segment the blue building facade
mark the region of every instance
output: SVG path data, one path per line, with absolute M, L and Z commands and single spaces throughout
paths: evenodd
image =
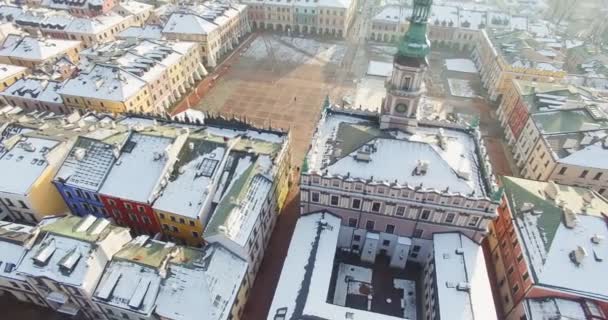
M 90 214 L 99 217 L 107 217 L 108 214 L 101 201 L 98 193 L 110 169 L 114 163 L 116 158 L 114 154 L 115 146 L 101 141 L 79 136 L 78 139 L 70 151 L 56 175 L 53 182 L 71 211 L 74 215 L 83 216 Z

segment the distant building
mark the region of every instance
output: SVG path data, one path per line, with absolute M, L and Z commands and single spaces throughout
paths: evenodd
M 75 64 L 79 61 L 79 54 L 82 44 L 78 41 L 36 38 L 28 36 L 10 35 L 5 38 L 0 51 L 0 62 L 10 64 L 31 68 L 34 68 L 42 64 L 55 61 L 65 57 Z
M 114 41 L 116 35 L 128 27 L 142 25 L 142 13 L 130 14 L 125 10 L 126 15 L 121 15 L 114 12 L 109 12 L 104 14 L 98 15 L 93 18 L 75 16 L 65 12 L 41 8 L 31 9 L 33 8 L 15 7 L 3 4 L 0 8 L 0 22 L 10 22 L 15 24 L 21 29 L 33 36 L 40 34 L 56 39 L 72 40 L 81 42 L 83 48 L 87 48 L 99 43 L 104 43 Z M 145 13 L 144 16 L 149 16 L 151 13 Z
M 68 114 L 71 110 L 63 104 L 63 100 L 57 91 L 62 87 L 62 82 L 50 80 L 43 77 L 30 76 L 30 77 L 22 78 L 11 85 L 3 92 L 0 93 L 6 103 L 12 106 L 19 107 L 27 111 L 47 111 L 59 114 Z
M 354 20 L 356 13 L 357 1 L 346 0 L 334 1 L 319 0 L 311 1 L 300 0 L 288 1 L 284 3 L 271 1 L 272 0 L 258 1 L 248 0 L 243 2 L 248 5 L 248 15 L 253 29 L 272 30 L 282 32 L 289 32 L 295 34 L 309 34 L 328 35 L 341 38 L 345 37 Z
M 452 48 L 463 50 L 473 50 L 481 38 L 481 29 L 488 28 L 506 30 L 528 30 L 528 19 L 524 17 L 514 16 L 506 12 L 502 12 L 495 8 L 469 6 L 469 3 L 464 3 L 460 6 L 434 4 L 431 9 L 431 14 L 429 20 L 429 38 L 434 46 Z M 411 8 L 393 4 L 389 4 L 379 9 L 372 18 L 371 27 L 368 31 L 367 38 L 373 41 L 388 42 L 398 42 L 401 36 L 407 29 L 409 25 L 408 19 L 411 14 Z
M 113 8 L 115 4 L 114 0 L 93 0 L 71 1 L 44 0 L 40 0 L 40 4 L 51 9 L 60 10 L 65 10 L 77 16 L 85 16 L 92 17 L 109 12 Z
M 505 132 L 505 136 L 521 174 L 525 178 L 539 180 L 553 180 L 558 183 L 592 188 L 602 195 L 608 195 L 608 164 L 603 160 L 608 154 L 608 100 L 598 96 L 591 90 L 579 87 L 515 80 L 498 109 L 497 113 Z
M 564 55 L 561 50 L 563 44 L 552 38 L 533 37 L 528 31 L 495 31 L 483 29 L 480 40 L 473 53 L 473 60 L 480 71 L 483 86 L 487 88 L 490 99 L 494 101 L 502 99 L 503 95 L 510 89 L 513 80 L 522 80 L 549 83 L 556 83 L 562 80 L 567 74 L 564 70 Z
M 178 5 L 168 4 L 157 9 L 150 22 L 162 25 L 162 34 L 166 39 L 197 42 L 200 46 L 204 64 L 210 67 L 215 67 L 219 61 L 235 48 L 250 30 L 246 5 L 236 2 L 209 1 L 192 5 Z
M 608 308 L 608 289 L 606 281 L 600 281 L 606 269 L 604 255 L 608 246 L 605 239 L 608 235 L 606 224 L 607 200 L 591 190 L 555 184 L 554 182 L 542 182 L 509 177 L 503 179 L 505 190 L 502 204 L 499 209 L 499 217 L 493 225 L 488 240 L 497 283 L 502 306 L 501 317 L 507 319 L 549 319 L 545 314 L 557 313 L 566 316 L 569 311 L 577 311 L 572 319 L 606 319 L 605 315 Z M 577 301 L 583 305 L 576 308 L 561 299 Z
M 40 235 L 34 246 L 27 253 L 17 268 L 17 273 L 26 279 L 29 285 L 34 288 L 49 307 L 55 311 L 80 318 L 91 319 L 106 319 L 101 310 L 93 300 L 93 292 L 103 273 L 103 268 L 117 251 L 131 239 L 128 229 L 114 226 L 107 220 L 90 216 L 84 218 L 71 216 L 48 221 L 40 227 Z
M 81 66 L 82 70 L 79 76 L 82 80 L 69 80 L 67 85 L 71 88 L 79 83 L 93 81 L 101 90 L 102 84 L 97 85 L 100 81 L 93 79 L 96 75 L 89 76 L 89 70 L 96 68 L 101 64 L 105 68 L 113 68 L 128 73 L 135 78 L 132 82 L 140 83 L 139 79 L 145 81 L 145 86 L 137 87 L 139 91 L 133 90 L 133 95 L 141 95 L 146 101 L 137 107 L 126 104 L 123 111 L 162 113 L 167 112 L 172 105 L 178 102 L 187 91 L 207 73 L 202 63 L 200 48 L 193 42 L 155 40 L 153 41 L 140 39 L 132 41 L 121 40 L 87 49 L 81 52 Z M 96 96 L 95 92 L 81 90 L 79 95 L 76 87 L 63 94 L 73 97 L 81 108 L 90 108 L 92 102 L 88 100 Z M 129 80 L 124 80 L 124 87 L 130 86 Z M 101 105 L 94 105 L 100 111 L 105 111 Z M 126 95 L 123 99 L 130 99 Z

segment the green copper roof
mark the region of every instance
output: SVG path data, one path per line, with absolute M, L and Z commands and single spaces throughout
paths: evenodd
M 397 56 L 416 58 L 425 58 L 430 51 L 430 42 L 427 36 L 427 24 L 430 13 L 432 2 L 432 0 L 414 0 L 414 5 L 408 31 L 406 33 L 402 38 L 398 45 L 398 49 Z

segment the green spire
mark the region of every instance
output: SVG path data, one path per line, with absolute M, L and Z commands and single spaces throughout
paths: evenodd
M 398 45 L 398 51 L 397 55 L 400 56 L 415 58 L 425 58 L 428 54 L 430 50 L 430 42 L 427 36 L 427 24 L 431 10 L 432 0 L 414 0 L 414 4 L 411 18 L 410 19 L 410 24 L 407 32 L 401 39 Z

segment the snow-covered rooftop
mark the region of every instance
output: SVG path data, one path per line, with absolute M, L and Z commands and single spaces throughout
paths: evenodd
M 161 193 L 154 203 L 154 208 L 160 211 L 183 215 L 194 219 L 201 218 L 202 210 L 206 207 L 208 208 L 210 202 L 214 195 L 214 191 L 223 170 L 224 159 L 227 154 L 226 145 L 198 138 L 191 138 L 187 140 L 178 157 L 178 161 L 175 166 L 171 175 Z
M 3 80 L 12 77 L 17 74 L 19 74 L 27 70 L 27 68 L 25 67 L 6 64 L 0 64 L 0 80 Z
M 487 319 L 497 319 L 493 298 L 482 247 L 462 234 L 454 232 L 455 233 L 437 233 L 433 235 L 433 242 L 437 301 L 440 319 L 458 319 L 462 320 Z
M 81 52 L 82 59 L 81 63 L 84 70 L 91 68 L 97 63 L 107 66 L 117 67 L 136 76 L 150 83 L 157 81 L 162 75 L 179 62 L 182 56 L 197 45 L 193 42 L 184 42 L 155 40 L 154 41 L 140 39 L 133 41 L 121 40 L 88 49 Z
M 382 183 L 397 183 L 401 185 L 445 192 L 458 193 L 465 195 L 485 196 L 484 178 L 479 167 L 480 165 L 473 137 L 465 132 L 453 129 L 430 127 L 418 127 L 415 134 L 407 134 L 402 132 L 381 130 L 369 119 L 328 111 L 322 116 L 307 156 L 307 165 L 308 173 L 324 174 L 362 180 L 371 180 Z M 417 175 L 413 172 L 423 162 L 428 163 L 426 173 Z M 369 154 L 369 161 L 363 161 L 358 158 L 359 153 Z
M 168 277 L 162 282 L 162 287 L 157 299 L 156 313 L 162 317 L 177 320 L 188 320 L 198 318 L 213 320 L 224 320 L 229 318 L 231 309 L 234 303 L 247 270 L 247 262 L 243 260 L 217 243 L 206 246 L 203 251 L 182 247 L 181 246 L 176 256 L 170 261 L 168 268 Z
M 0 277 L 4 277 L 12 279 L 23 280 L 22 276 L 16 273 L 16 267 L 21 261 L 27 251 L 27 246 L 34 238 L 36 234 L 33 227 L 4 221 L 0 221 Z
M 134 131 L 123 147 L 118 158 L 114 163 L 101 188 L 100 193 L 113 197 L 125 199 L 142 203 L 149 203 L 153 191 L 161 178 L 161 176 L 166 169 L 166 165 L 169 161 L 169 156 L 167 152 L 175 139 L 155 134 L 145 134 Z M 133 188 L 130 182 L 137 181 L 137 188 Z
M 584 297 L 608 299 L 608 282 L 598 280 L 605 274 L 606 263 L 603 257 L 608 251 L 608 244 L 605 240 L 608 236 L 605 215 L 608 211 L 608 201 L 588 189 L 555 184 L 551 182 L 542 182 L 509 177 L 505 177 L 503 181 L 515 228 L 532 276 L 539 285 L 550 286 L 555 290 L 573 293 Z
M 61 166 L 54 178 L 64 184 L 75 186 L 81 189 L 97 191 L 101 186 L 105 178 L 115 161 L 114 146 L 105 142 L 83 137 L 79 137 Z
M 59 91 L 60 94 L 87 97 L 105 100 L 122 101 L 126 101 L 141 90 L 146 86 L 146 82 L 142 79 L 120 68 L 106 66 L 97 64 L 87 73 L 81 72 L 76 78 L 72 78 L 66 81 L 64 85 Z
M 127 244 L 115 254 L 105 271 L 93 295 L 94 299 L 101 303 L 124 309 L 144 315 L 149 316 L 154 310 L 157 296 L 160 290 L 160 286 L 164 272 L 164 263 L 170 259 L 171 252 L 175 249 L 174 243 L 166 243 L 153 240 L 146 236 L 140 236 Z
M 25 256 L 22 262 L 18 267 L 18 273 L 25 274 L 36 277 L 45 277 L 55 281 L 75 286 L 89 287 L 96 285 L 85 281 L 97 278 L 88 278 L 91 274 L 96 275 L 101 273 L 109 258 L 105 253 L 109 250 L 108 246 L 114 246 L 120 243 L 109 244 L 105 239 L 112 234 L 128 232 L 128 229 L 110 225 L 108 220 L 91 216 L 84 218 L 73 216 L 67 216 L 48 223 L 41 228 L 42 237 Z
M 35 137 L 15 136 L 5 143 L 12 142 L 12 147 L 3 154 L 0 154 L 0 186 L 0 191 L 9 193 L 20 194 L 27 194 L 32 185 L 48 167 L 48 162 L 46 156 L 49 151 L 61 143 L 57 140 Z
M 20 79 L 0 93 L 0 95 L 8 98 L 13 97 L 25 98 L 39 101 L 44 103 L 61 104 L 64 102 L 58 92 L 62 85 L 61 82 L 30 77 Z
M 5 39 L 0 51 L 0 56 L 8 57 L 18 59 L 32 61 L 44 61 L 50 58 L 57 57 L 69 51 L 80 47 L 80 41 L 58 39 L 42 38 L 36 38 L 28 36 L 8 35 Z
M 146 25 L 142 27 L 130 27 L 121 32 L 117 36 L 117 38 L 128 39 L 128 38 L 145 39 L 156 40 L 160 40 L 162 36 L 161 31 L 162 31 L 162 27 L 155 25 Z
M 271 157 L 266 154 L 254 155 L 238 153 L 233 153 L 231 161 L 234 165 L 230 169 L 232 173 L 229 178 L 223 177 L 220 188 L 225 185 L 225 190 L 205 230 L 206 235 L 221 233 L 234 241 L 241 246 L 244 247 L 262 210 L 264 204 L 272 185 L 272 173 L 273 165 Z
M 341 223 L 341 219 L 329 213 L 322 212 L 301 216 L 298 220 L 292 237 L 287 255 L 268 315 L 268 320 L 276 319 L 276 315 L 284 315 L 284 319 L 299 319 L 305 316 L 317 319 L 343 319 L 347 313 L 352 314 L 352 319 L 361 320 L 392 320 L 403 319 L 378 313 L 331 304 L 326 301 L 330 285 L 335 255 Z
M 126 1 L 122 1 L 116 5 L 117 6 L 113 9 L 119 12 L 123 11 L 128 14 L 137 15 L 154 9 L 154 6 L 150 4 L 130 0 Z

